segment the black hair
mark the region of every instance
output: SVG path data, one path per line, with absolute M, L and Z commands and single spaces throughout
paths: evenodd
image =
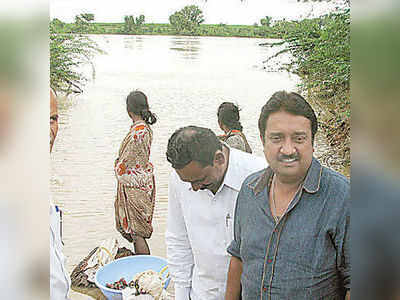
M 262 108 L 258 123 L 261 138 L 264 143 L 265 137 L 265 133 L 267 121 L 270 114 L 276 112 L 280 111 L 284 111 L 296 115 L 303 116 L 311 121 L 312 143 L 314 143 L 314 139 L 318 128 L 318 122 L 314 111 L 311 106 L 301 95 L 294 92 L 289 93 L 285 91 L 279 91 L 274 93 L 264 106 Z
M 133 91 L 127 96 L 126 101 L 127 109 L 128 113 L 131 112 L 137 115 L 140 115 L 146 123 L 151 125 L 155 123 L 156 123 L 157 119 L 156 115 L 152 113 L 149 109 L 149 107 L 147 97 L 143 92 L 136 90 L 134 91 Z
M 243 128 L 240 122 L 239 107 L 231 102 L 224 102 L 219 106 L 217 114 L 218 118 L 218 121 L 228 127 L 228 129 L 233 130 L 238 130 L 242 132 Z
M 203 167 L 209 165 L 213 165 L 214 157 L 217 150 L 222 150 L 222 145 L 214 132 L 207 128 L 192 126 L 186 126 L 188 127 L 183 127 L 175 131 L 169 139 L 166 153 L 167 159 L 172 165 L 173 169 L 181 169 L 183 168 L 192 161 L 197 161 Z

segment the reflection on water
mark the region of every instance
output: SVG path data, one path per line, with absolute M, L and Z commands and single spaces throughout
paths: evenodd
M 143 40 L 142 36 L 133 36 L 135 37 L 129 36 L 125 36 L 123 40 L 125 48 L 132 49 L 142 50 L 143 48 Z
M 187 59 L 196 59 L 199 54 L 201 43 L 200 38 L 198 37 L 173 37 L 172 36 L 171 41 L 172 47 L 171 45 L 170 50 L 181 52 L 181 57 Z
M 193 125 L 208 127 L 220 134 L 216 112 L 221 102 L 229 100 L 237 103 L 241 108 L 241 119 L 245 134 L 256 156 L 263 155 L 257 124 L 260 109 L 273 92 L 284 89 L 293 91 L 297 82 L 286 73 L 268 73 L 262 70 L 262 64 L 269 52 L 268 48 L 258 46 L 262 39 L 206 37 L 136 36 L 116 35 L 102 36 L 92 36 L 108 54 L 96 56 L 94 62 L 96 69 L 96 79 L 87 86 L 84 93 L 76 97 L 60 103 L 60 127 L 51 158 L 52 177 L 50 184 L 54 202 L 64 209 L 64 249 L 67 259 L 67 268 L 70 272 L 75 265 L 103 240 L 111 236 L 118 238 L 123 245 L 128 246 L 114 228 L 114 212 L 113 207 L 116 185 L 113 169 L 113 163 L 119 147 L 131 124 L 125 108 L 125 98 L 132 89 L 139 88 L 148 95 L 151 110 L 158 115 L 158 122 L 152 126 L 154 132 L 151 159 L 155 167 L 156 185 L 156 204 L 153 222 L 154 232 L 149 242 L 152 254 L 165 257 L 165 247 L 164 238 L 167 210 L 168 177 L 171 169 L 165 158 L 166 147 L 169 136 L 179 127 Z

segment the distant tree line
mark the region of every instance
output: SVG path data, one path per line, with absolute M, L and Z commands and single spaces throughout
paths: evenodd
M 95 43 L 87 37 L 84 33 L 115 34 L 200 35 L 211 36 L 230 36 L 276 38 L 281 40 L 259 44 L 265 46 L 271 47 L 277 51 L 265 61 L 266 68 L 272 71 L 289 71 L 301 77 L 299 88 L 307 97 L 319 113 L 320 129 L 330 148 L 322 158 L 327 164 L 349 175 L 350 163 L 350 18 L 350 9 L 348 0 L 344 0 L 345 5 L 333 12 L 317 18 L 305 19 L 299 21 L 275 20 L 268 16 L 260 19 L 261 27 L 257 23 L 251 26 L 244 25 L 204 24 L 203 12 L 195 5 L 187 6 L 171 15 L 168 24 L 145 24 L 145 15 L 125 15 L 123 23 L 94 23 L 94 14 L 82 14 L 77 16 L 74 23 L 65 23 L 55 18 L 50 23 L 50 73 L 51 85 L 54 89 L 68 92 L 80 92 L 88 79 L 86 75 L 79 72 L 79 65 L 91 63 L 93 56 L 101 51 Z M 286 54 L 287 61 L 281 59 Z
M 272 25 L 272 18 L 268 16 L 260 20 L 261 27 L 257 22 L 253 25 L 227 25 L 222 23 L 218 24 L 204 24 L 205 19 L 202 10 L 198 7 L 194 5 L 188 5 L 170 15 L 168 24 L 160 24 L 146 23 L 146 19 L 144 15 L 126 15 L 123 19 L 123 23 L 94 23 L 94 14 L 87 13 L 76 16 L 74 23 L 64 23 L 57 19 L 52 20 L 54 30 L 58 33 L 76 33 L 99 34 L 112 34 L 163 35 L 186 35 L 197 36 L 250 37 L 257 37 L 278 38 L 277 34 Z

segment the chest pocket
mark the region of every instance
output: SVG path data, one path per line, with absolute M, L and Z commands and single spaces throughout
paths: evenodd
M 225 223 L 225 235 L 226 247 L 228 247 L 233 239 L 234 238 L 233 223 L 234 225 L 233 215 L 231 212 L 227 212 L 225 216 L 224 225 Z

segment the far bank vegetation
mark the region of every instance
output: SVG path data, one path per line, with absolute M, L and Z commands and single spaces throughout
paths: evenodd
M 330 149 L 324 152 L 322 159 L 324 163 L 349 176 L 350 172 L 350 58 L 350 1 L 344 1 L 346 5 L 326 15 L 316 18 L 307 18 L 299 21 L 277 20 L 267 16 L 251 25 L 203 24 L 205 19 L 201 10 L 193 4 L 171 14 L 168 24 L 147 23 L 144 15 L 128 15 L 121 18 L 124 22 L 116 23 L 104 23 L 94 22 L 95 16 L 89 13 L 77 15 L 74 23 L 66 23 L 54 18 L 50 23 L 50 72 L 51 86 L 58 91 L 79 93 L 88 79 L 84 74 L 79 73 L 79 66 L 86 63 L 90 64 L 94 55 L 102 52 L 88 34 L 164 35 L 210 36 L 276 39 L 275 41 L 265 41 L 259 45 L 276 49 L 274 54 L 266 58 L 264 65 L 268 71 L 287 71 L 298 75 L 301 80 L 298 89 L 312 104 L 318 115 L 322 135 Z M 281 56 L 289 53 L 290 61 L 283 63 Z

